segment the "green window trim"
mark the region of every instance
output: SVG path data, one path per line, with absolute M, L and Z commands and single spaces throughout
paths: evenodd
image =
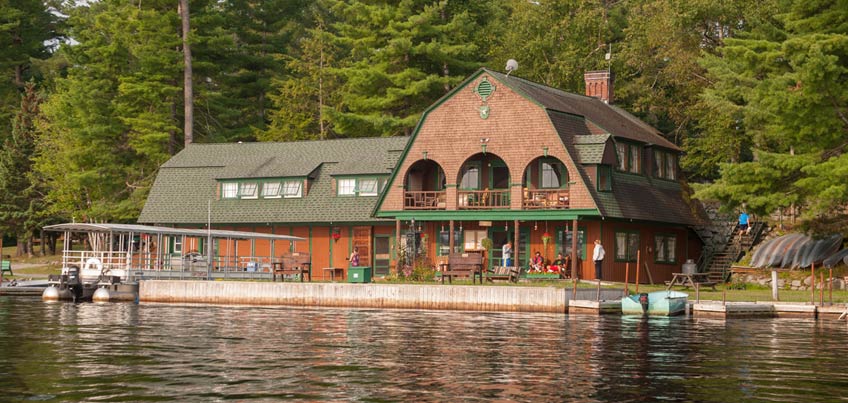
M 616 140 L 616 155 L 617 163 L 615 169 L 619 172 L 640 176 L 644 175 L 644 152 L 642 144 L 626 141 Z M 636 171 L 633 170 L 634 154 L 636 155 Z
M 616 262 L 636 262 L 637 258 L 637 251 L 639 250 L 640 242 L 640 232 L 636 230 L 616 230 L 614 234 L 614 258 Z M 622 236 L 624 240 L 624 249 L 621 248 L 619 241 Z
M 559 226 L 555 229 L 556 233 L 555 249 L 554 254 L 564 253 L 562 254 L 567 256 L 566 249 L 570 249 L 571 241 L 566 235 L 567 232 L 571 232 L 571 226 L 566 227 L 564 226 Z M 578 225 L 578 240 L 577 244 L 578 252 L 578 258 L 582 261 L 586 261 L 587 246 L 586 248 L 587 236 L 587 230 L 586 226 Z M 562 248 L 564 244 L 567 248 Z
M 443 230 L 440 230 L 437 237 L 437 247 L 436 251 L 437 256 L 447 256 L 442 249 L 444 248 L 445 250 L 449 249 L 449 238 L 450 231 L 447 229 Z M 464 247 L 463 231 L 455 227 L 454 232 L 454 253 L 463 253 Z
M 603 192 L 612 192 L 612 166 L 602 164 L 597 166 L 596 179 L 597 186 L 597 190 Z M 602 178 L 606 178 L 606 181 L 602 180 Z
M 654 263 L 667 264 L 676 264 L 677 262 L 676 250 L 677 244 L 677 235 L 668 233 L 657 233 L 654 237 Z
M 461 174 L 457 187 L 461 190 L 480 190 L 482 182 L 482 161 L 468 161 L 462 166 L 460 170 Z M 475 168 L 477 172 L 476 185 L 473 187 L 463 187 L 464 178 L 468 170 L 473 169 L 471 168 Z
M 336 197 L 379 197 L 385 189 L 387 185 L 387 180 L 386 176 L 380 176 L 373 175 L 369 176 L 339 176 L 335 177 L 336 185 Z M 352 193 L 348 194 L 341 194 L 342 189 L 341 181 L 353 181 Z M 363 186 L 367 186 L 367 191 L 363 191 Z
M 234 180 L 223 180 L 219 181 L 220 191 L 220 200 L 236 200 L 245 199 L 249 200 L 264 199 L 299 198 L 303 198 L 304 183 L 305 177 L 282 177 L 280 178 L 270 178 Z M 300 184 L 299 192 L 295 195 L 284 195 L 284 190 L 287 183 L 293 183 L 296 182 Z M 252 192 L 246 195 L 242 193 L 249 187 L 254 187 Z M 273 190 L 275 186 L 266 186 L 278 184 L 276 193 L 272 192 L 268 193 L 269 190 Z M 226 189 L 231 186 L 235 186 L 235 189 Z

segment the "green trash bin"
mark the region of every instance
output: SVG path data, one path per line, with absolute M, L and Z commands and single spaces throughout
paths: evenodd
M 356 267 L 350 267 L 348 270 L 348 283 L 371 283 L 371 267 L 363 266 L 358 266 Z

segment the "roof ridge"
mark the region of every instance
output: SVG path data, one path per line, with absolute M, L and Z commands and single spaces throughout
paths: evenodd
M 343 138 L 321 139 L 304 139 L 289 141 L 253 141 L 245 142 L 241 141 L 237 142 L 198 143 L 192 143 L 188 146 L 211 146 L 234 145 L 240 144 L 245 145 L 268 144 L 299 144 L 325 142 L 342 141 L 350 141 L 379 140 L 384 139 L 389 140 L 404 139 L 408 139 L 409 136 L 375 136 L 371 137 L 357 137 Z

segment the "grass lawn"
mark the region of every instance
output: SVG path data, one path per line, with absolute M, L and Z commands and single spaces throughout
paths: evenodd
M 46 256 L 20 257 L 15 257 L 16 250 L 16 246 L 7 246 L 2 249 L 2 255 L 6 261 L 10 259 L 12 270 L 15 275 L 10 277 L 7 273 L 3 275 L 4 280 L 11 279 L 19 279 L 32 277 L 37 278 L 43 278 L 50 274 L 59 274 L 61 269 L 61 255 Z M 10 256 L 10 258 L 6 259 L 5 256 Z

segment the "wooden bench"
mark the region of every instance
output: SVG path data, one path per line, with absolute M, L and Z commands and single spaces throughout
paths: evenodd
M 11 262 L 7 260 L 2 260 L 2 263 L 0 263 L 0 273 L 4 273 L 8 271 L 9 275 L 14 275 L 11 268 Z
M 482 255 L 476 254 L 451 254 L 448 259 L 448 269 L 442 272 L 441 281 L 443 285 L 446 276 L 451 284 L 454 277 L 472 277 L 472 284 L 474 284 L 476 279 L 479 277 L 481 285 L 483 281 L 482 264 Z
M 691 286 L 692 288 L 707 287 L 711 287 L 713 291 L 716 291 L 716 282 L 709 281 L 708 278 L 709 273 L 693 273 L 689 274 L 681 273 L 673 273 L 673 277 L 671 281 L 666 281 L 667 288 L 665 289 L 669 290 L 674 286 L 683 286 L 687 289 Z
M 311 283 L 311 259 L 308 254 L 294 253 L 293 254 L 284 256 L 277 262 L 273 262 L 273 281 L 276 281 L 277 275 L 280 275 L 281 281 L 285 281 L 285 276 L 298 274 L 302 283 L 304 281 L 304 277 L 308 276 Z
M 520 272 L 518 267 L 511 267 L 497 266 L 493 268 L 495 269 L 488 270 L 486 274 L 486 281 L 492 282 L 495 280 L 507 280 L 511 282 L 517 282 Z

